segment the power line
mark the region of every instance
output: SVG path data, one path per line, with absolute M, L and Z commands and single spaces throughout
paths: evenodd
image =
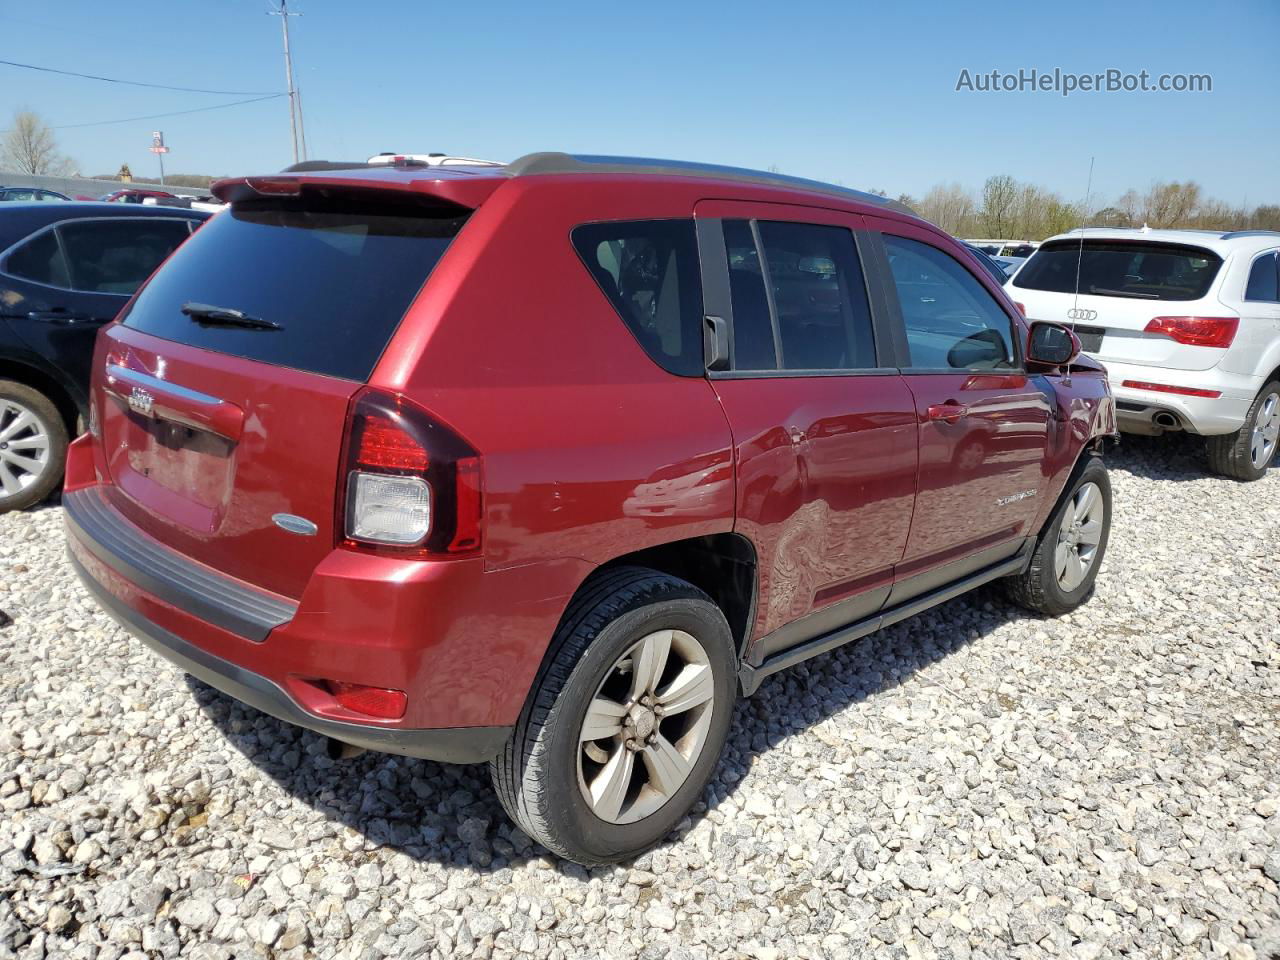
M 233 91 L 201 89 L 117 79 L 10 61 L 0 59 L 0 64 L 32 70 L 112 83 L 174 91 L 218 95 L 245 96 L 266 96 L 264 91 Z M 276 97 L 282 94 L 271 94 Z
M 287 95 L 280 93 L 275 93 L 263 96 L 221 104 L 187 110 L 113 120 L 54 126 L 48 129 L 57 130 L 90 127 L 95 126 L 117 124 L 170 117 L 208 111 L 280 98 Z

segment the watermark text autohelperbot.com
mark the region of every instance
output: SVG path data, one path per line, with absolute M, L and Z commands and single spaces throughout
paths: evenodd
M 1055 68 L 1051 70 L 1021 68 L 1016 71 L 974 71 L 964 68 L 960 72 L 955 85 L 955 92 L 1027 92 L 1056 93 L 1064 97 L 1077 93 L 1162 92 L 1193 93 L 1212 93 L 1213 79 L 1210 74 L 1178 73 L 1152 73 L 1146 70 L 1134 72 L 1113 68 L 1091 73 L 1077 73 Z

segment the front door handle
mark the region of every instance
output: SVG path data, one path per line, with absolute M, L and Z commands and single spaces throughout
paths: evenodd
M 932 421 L 942 421 L 950 423 L 955 423 L 968 414 L 968 407 L 950 400 L 945 403 L 930 405 L 927 409 L 927 418 Z

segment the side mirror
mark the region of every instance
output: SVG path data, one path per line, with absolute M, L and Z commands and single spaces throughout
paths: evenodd
M 1032 363 L 1056 367 L 1068 365 L 1077 358 L 1081 351 L 1081 342 L 1071 330 L 1061 324 L 1038 321 L 1032 323 L 1028 337 L 1026 359 Z

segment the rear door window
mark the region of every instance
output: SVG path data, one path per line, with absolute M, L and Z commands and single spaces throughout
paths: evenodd
M 410 206 L 404 201 L 292 198 L 244 202 L 220 213 L 204 224 L 139 294 L 123 324 L 158 337 L 261 362 L 357 381 L 367 380 L 406 311 L 467 217 L 456 209 Z M 226 308 L 279 325 L 278 330 L 199 324 L 181 311 L 188 302 Z
M 756 221 L 725 220 L 724 232 L 730 280 L 734 335 L 733 366 L 738 370 L 842 371 L 876 368 L 876 352 L 866 287 L 852 233 L 844 227 L 783 221 Z
M 1014 287 L 1060 293 L 1074 293 L 1079 275 L 1079 292 L 1085 294 L 1162 301 L 1184 301 L 1200 299 L 1206 294 L 1222 263 L 1221 257 L 1203 248 L 1140 241 L 1084 239 L 1059 241 L 1041 246 L 1013 279 Z
M 1277 254 L 1269 253 L 1256 259 L 1252 265 L 1247 284 L 1245 299 L 1250 301 L 1273 302 L 1280 301 L 1280 279 L 1277 275 Z
M 188 221 L 180 219 L 129 218 L 117 220 L 87 220 L 63 224 L 59 227 L 70 272 L 71 287 L 88 292 L 132 295 L 145 279 L 191 234 Z
M 652 359 L 671 374 L 700 377 L 704 371 L 702 333 L 702 293 L 694 226 L 691 219 L 604 222 L 579 225 L 570 236 L 580 257 L 628 329 Z
M 1016 368 L 1017 361 L 1013 346 L 1011 320 L 991 294 L 963 265 L 941 249 L 909 238 L 888 234 L 882 235 L 903 316 L 912 370 L 991 370 Z
M 66 288 L 70 286 L 70 277 L 65 258 L 54 229 L 47 229 L 33 237 L 11 252 L 4 263 L 4 271 L 17 277 L 52 286 Z

